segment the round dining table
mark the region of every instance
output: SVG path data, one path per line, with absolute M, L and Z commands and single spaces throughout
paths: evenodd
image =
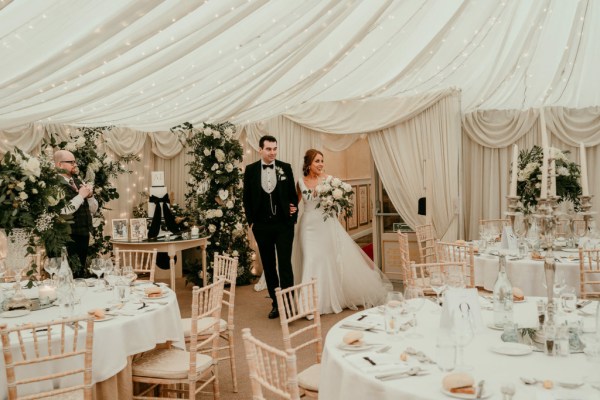
M 383 315 L 380 307 L 358 312 L 337 323 L 326 335 L 322 360 L 319 393 L 320 398 L 330 400 L 362 400 L 367 399 L 390 400 L 425 400 L 451 398 L 442 389 L 442 380 L 446 373 L 441 371 L 441 350 L 447 347 L 437 345 L 447 343 L 447 338 L 440 334 L 440 307 L 427 299 L 417 315 L 417 326 L 403 331 L 398 335 L 390 335 L 383 331 Z M 595 388 L 588 382 L 590 376 L 600 378 L 600 360 L 593 363 L 582 352 L 564 356 L 550 356 L 538 351 L 528 351 L 520 355 L 509 355 L 512 351 L 507 351 L 501 337 L 502 332 L 488 327 L 492 320 L 492 313 L 483 297 L 481 314 L 484 325 L 475 333 L 473 340 L 464 349 L 466 370 L 473 375 L 475 382 L 484 381 L 483 398 L 496 399 L 510 399 L 501 393 L 502 386 L 514 387 L 515 394 L 511 399 L 600 399 L 600 386 Z M 521 327 L 537 327 L 537 312 L 536 299 L 526 298 L 525 302 L 515 305 L 515 322 Z M 353 329 L 363 332 L 363 345 L 354 348 L 343 344 L 343 337 Z M 519 377 L 531 377 L 536 379 L 553 381 L 553 389 L 544 389 L 541 384 L 525 385 Z M 572 389 L 561 388 L 557 383 L 584 383 L 579 388 Z M 593 326 L 593 317 L 581 317 L 586 331 Z M 591 315 L 596 304 L 591 303 L 586 306 L 585 313 Z M 419 374 L 412 376 L 405 373 L 416 366 Z M 458 398 L 476 398 L 464 395 Z
M 163 297 L 148 300 L 143 293 L 143 288 L 154 284 L 147 282 L 139 282 L 132 286 L 132 294 L 125 303 L 118 303 L 114 291 L 101 288 L 89 287 L 84 292 L 80 303 L 75 306 L 73 316 L 87 314 L 87 311 L 100 308 L 108 310 L 106 319 L 95 321 L 94 328 L 92 378 L 94 385 L 94 397 L 98 399 L 131 399 L 133 394 L 131 378 L 131 357 L 136 354 L 153 349 L 158 344 L 168 343 L 174 346 L 184 348 L 184 337 L 180 321 L 180 311 L 175 293 L 167 287 L 163 286 Z M 52 306 L 13 318 L 2 317 L 7 313 L 0 313 L 0 322 L 10 326 L 28 323 L 34 323 L 60 319 L 61 311 L 58 306 Z M 7 383 L 5 373 L 0 373 L 0 398 L 7 398 Z M 25 295 L 31 298 L 38 298 L 38 288 L 24 290 Z M 31 393 L 47 388 L 41 387 L 27 387 Z M 0 357 L 0 371 L 4 371 L 4 359 Z
M 512 285 L 521 288 L 526 296 L 547 296 L 547 291 L 543 284 L 545 283 L 544 264 L 544 259 L 533 259 L 528 255 L 522 258 L 511 255 L 506 256 L 506 271 Z M 474 257 L 474 281 L 476 287 L 482 287 L 488 291 L 492 291 L 498 274 L 499 263 L 499 259 L 498 255 L 490 254 L 481 254 Z M 555 251 L 555 257 L 556 273 L 564 276 L 566 285 L 573 287 L 579 296 L 580 290 L 580 272 L 579 253 L 574 251 Z

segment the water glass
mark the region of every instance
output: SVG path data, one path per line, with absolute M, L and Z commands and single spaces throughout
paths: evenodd
M 127 301 L 129 297 L 129 284 L 126 280 L 122 278 L 115 282 L 114 291 L 116 299 L 117 302 L 122 304 L 123 303 L 127 302 Z
M 501 335 L 501 339 L 505 342 L 518 342 L 519 338 L 518 333 L 518 326 L 516 323 L 510 322 L 505 322 L 504 327 L 503 334 Z
M 562 310 L 566 313 L 570 313 L 576 310 L 577 300 L 576 290 L 572 287 L 567 287 L 560 293 L 560 302 L 562 306 Z
M 450 333 L 446 330 L 442 330 L 438 336 L 436 346 L 436 362 L 439 369 L 443 372 L 447 372 L 451 371 L 455 368 L 456 360 L 456 347 L 451 337 Z
M 396 335 L 399 333 L 401 325 L 400 319 L 404 309 L 404 298 L 402 293 L 396 291 L 388 292 L 386 302 L 384 309 L 385 327 L 386 333 L 392 335 Z

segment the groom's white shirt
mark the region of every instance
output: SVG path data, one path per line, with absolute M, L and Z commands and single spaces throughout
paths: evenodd
M 275 162 L 272 162 L 273 168 L 263 168 L 263 165 L 272 165 L 264 163 L 261 159 L 261 186 L 265 192 L 270 193 L 275 189 L 277 181 L 276 176 L 275 168 L 276 168 Z

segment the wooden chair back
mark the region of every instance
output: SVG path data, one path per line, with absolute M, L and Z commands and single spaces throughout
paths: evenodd
M 452 273 L 462 277 L 464 283 L 467 284 L 467 273 L 468 267 L 465 262 L 450 262 L 424 263 L 418 264 L 411 262 L 410 268 L 412 284 L 425 290 L 430 288 L 430 282 L 429 278 L 433 271 L 438 271 L 447 274 Z
M 400 254 L 401 280 L 406 284 L 410 284 L 410 263 L 409 246 L 408 235 L 400 231 L 397 231 L 400 251 Z
M 436 249 L 438 262 L 462 262 L 466 263 L 467 267 L 465 279 L 466 285 L 468 287 L 475 287 L 474 278 L 474 249 L 472 244 L 451 242 L 446 242 L 438 241 L 436 245 Z
M 223 293 L 225 280 L 221 278 L 217 278 L 216 282 L 201 288 L 194 286 L 192 293 L 192 306 L 191 325 L 190 346 L 189 351 L 193 359 L 189 366 L 195 365 L 195 355 L 200 349 L 210 347 L 212 351 L 211 357 L 216 360 L 219 335 L 220 320 L 223 298 Z M 198 322 L 200 318 L 206 318 L 210 323 L 206 324 L 202 334 L 201 339 L 199 339 Z M 195 374 L 196 371 L 190 370 L 190 374 Z
M 300 400 L 300 394 L 297 373 L 296 356 L 293 350 L 282 351 L 264 343 L 252 336 L 249 328 L 243 328 L 242 332 L 248 365 L 252 391 L 252 399 L 257 400 L 267 400 L 263 392 L 263 388 L 282 399 L 291 400 Z
M 134 272 L 139 275 L 144 274 L 149 274 L 149 281 L 154 282 L 155 278 L 156 263 L 157 257 L 157 249 L 149 250 L 122 250 L 115 246 L 115 264 L 117 269 L 128 266 L 132 267 Z
M 317 308 L 318 302 L 317 294 L 316 279 L 314 278 L 309 282 L 303 283 L 284 289 L 276 288 L 276 297 L 279 311 L 283 337 L 283 341 L 285 350 L 293 350 L 296 352 L 303 348 L 314 345 L 317 363 L 321 361 L 322 346 L 321 325 L 320 316 Z M 312 322 L 308 325 L 295 324 L 297 326 L 290 325 L 293 321 L 312 316 Z
M 425 225 L 417 226 L 415 232 L 416 232 L 417 240 L 421 261 L 421 263 L 427 263 L 436 262 L 435 242 L 436 240 L 435 232 L 431 224 L 427 224 Z
M 37 399 L 53 396 L 61 397 L 76 391 L 83 391 L 83 399 L 92 400 L 92 356 L 94 327 L 93 316 L 85 316 L 31 324 L 18 325 L 9 328 L 6 324 L 0 325 L 0 335 L 2 342 L 7 382 L 8 400 L 24 398 L 18 394 L 20 388 L 27 389 L 27 385 L 33 383 L 48 388 L 41 392 L 28 396 L 27 399 Z M 48 362 L 61 362 L 61 360 L 69 360 L 69 368 L 45 375 L 31 376 L 30 371 L 40 368 L 48 368 Z M 53 388 L 53 383 L 62 378 L 80 374 L 82 383 L 73 386 L 58 388 Z M 27 370 L 26 375 L 22 372 Z
M 504 226 L 511 226 L 511 223 L 509 219 L 481 219 L 479 223 L 480 227 L 484 227 L 492 229 L 497 236 L 494 240 L 499 241 L 501 238 Z
M 580 296 L 582 299 L 595 298 L 600 298 L 600 249 L 587 249 L 579 248 L 580 272 Z

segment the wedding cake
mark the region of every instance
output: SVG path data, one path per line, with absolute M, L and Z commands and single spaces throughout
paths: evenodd
M 151 182 L 152 184 L 149 193 L 150 197 L 154 196 L 158 198 L 163 198 L 167 193 L 167 189 L 164 183 L 164 171 L 151 171 Z M 155 202 L 149 200 L 148 205 L 148 218 L 153 218 L 155 211 L 156 206 Z

